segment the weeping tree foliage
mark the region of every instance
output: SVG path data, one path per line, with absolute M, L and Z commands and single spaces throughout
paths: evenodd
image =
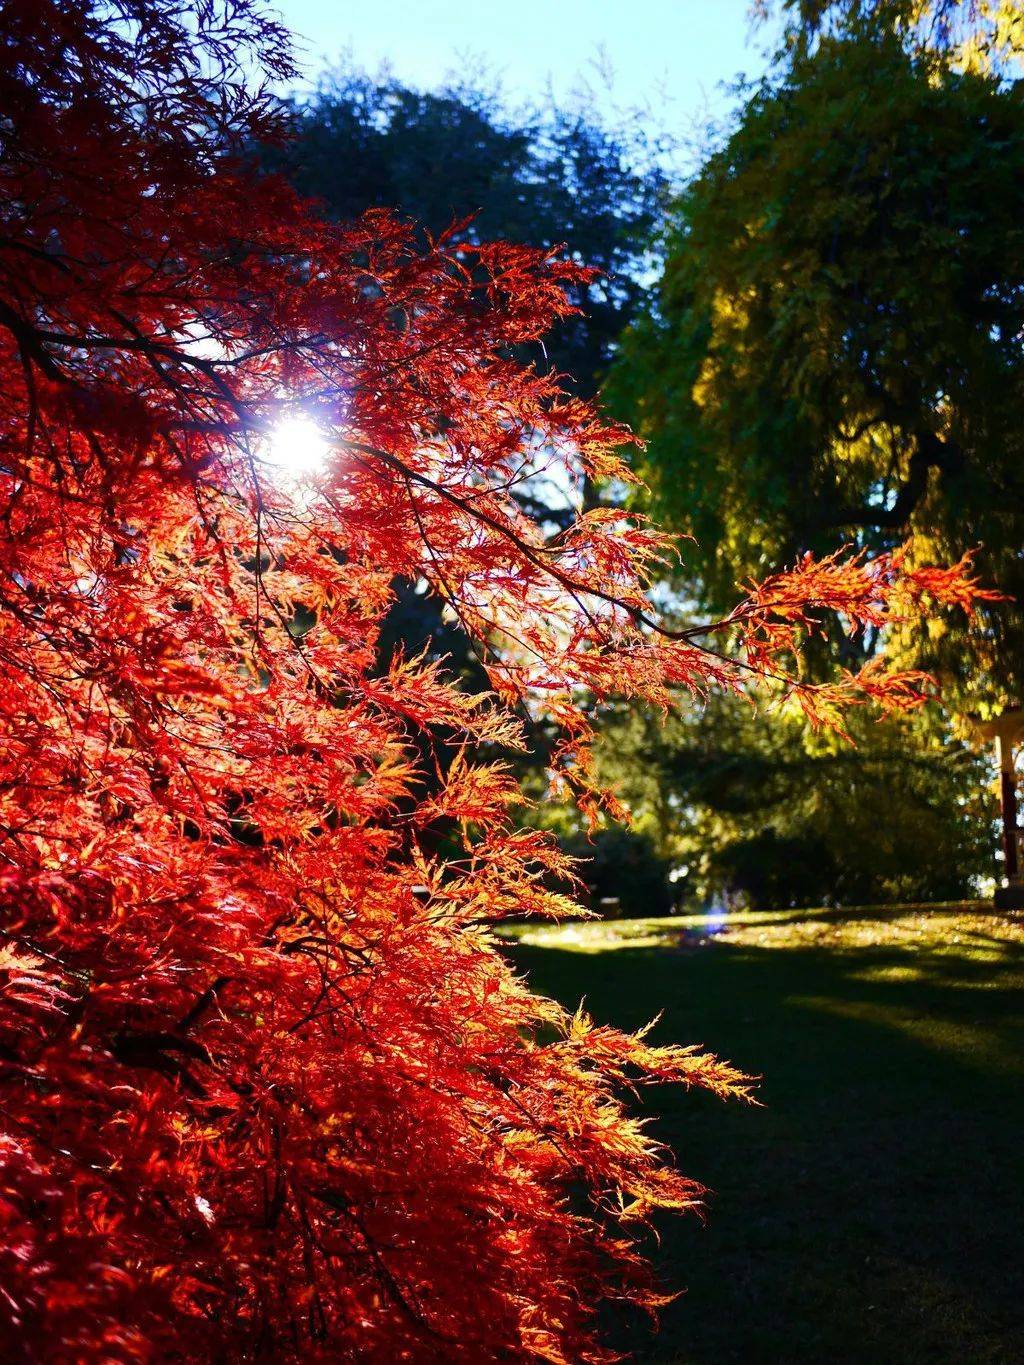
M 661 513 L 696 538 L 685 565 L 709 608 L 719 610 L 735 583 L 812 550 L 821 554 L 847 543 L 882 551 L 911 536 L 912 553 L 957 557 L 979 543 L 978 567 L 983 577 L 1017 599 L 1024 590 L 1024 482 L 1019 414 L 1024 383 L 1024 232 L 1019 189 L 1024 168 L 1024 90 L 995 76 L 935 66 L 883 28 L 837 39 L 822 31 L 813 50 L 797 47 L 781 70 L 754 90 L 732 136 L 690 184 L 674 210 L 667 263 L 655 306 L 629 333 L 609 392 L 651 443 L 640 465 Z M 905 659 L 940 674 L 952 703 L 967 709 L 1022 690 L 1024 620 L 1019 609 L 996 602 L 968 629 L 904 630 L 897 641 Z M 851 654 L 871 653 L 878 641 L 871 633 L 845 643 Z
M 1024 163 L 1023 94 L 1009 77 L 1016 30 L 994 6 L 790 5 L 789 43 L 772 75 L 752 91 L 731 136 L 688 186 L 672 210 L 665 268 L 653 308 L 628 331 L 606 394 L 649 441 L 639 465 L 660 517 L 696 538 L 684 548 L 681 576 L 687 593 L 718 613 L 738 582 L 800 557 L 850 544 L 878 552 L 911 538 L 911 555 L 957 556 L 976 545 L 981 575 L 1018 602 L 1024 589 L 1024 486 L 1019 415 L 1024 377 L 1024 251 L 1019 190 Z M 633 804 L 691 856 L 697 891 L 744 889 L 756 901 L 883 899 L 960 895 L 992 867 L 992 810 L 985 766 L 967 755 L 935 711 L 899 731 L 859 726 L 856 752 L 839 754 L 790 726 L 769 723 L 726 699 L 699 737 L 687 719 L 637 755 L 649 774 Z M 992 602 L 972 625 L 891 626 L 886 636 L 840 628 L 830 642 L 853 665 L 884 647 L 938 677 L 954 714 L 982 710 L 1020 696 L 1024 682 L 1024 617 L 1014 603 Z M 628 746 L 617 736 L 615 761 L 629 767 Z M 877 811 L 890 813 L 880 837 Z

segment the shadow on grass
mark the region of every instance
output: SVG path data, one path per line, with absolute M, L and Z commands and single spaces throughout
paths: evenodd
M 818 928 L 804 941 L 800 920 L 780 916 L 780 933 L 765 918 L 696 948 L 684 929 L 674 945 L 592 952 L 517 946 L 512 955 L 536 988 L 573 1005 L 585 994 L 595 1017 L 633 1028 L 664 1007 L 659 1038 L 705 1044 L 763 1079 L 760 1110 L 663 1089 L 647 1093 L 655 1134 L 675 1150 L 681 1168 L 716 1191 L 708 1223 L 676 1219 L 659 1224 L 663 1244 L 654 1253 L 670 1283 L 689 1292 L 667 1311 L 657 1339 L 638 1329 L 626 1343 L 644 1361 L 984 1362 L 1024 1360 L 1024 1284 L 1021 1229 L 1024 1126 L 1024 948 L 983 917 L 938 929 L 847 916 L 834 939 Z

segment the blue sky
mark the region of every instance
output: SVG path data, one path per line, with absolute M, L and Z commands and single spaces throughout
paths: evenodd
M 472 4 L 471 0 L 277 0 L 276 7 L 302 40 L 303 60 L 309 76 L 347 50 L 358 64 L 374 70 L 386 60 L 399 78 L 415 85 L 432 86 L 454 71 L 473 78 L 482 68 L 500 77 L 510 96 L 528 98 L 542 93 L 549 80 L 557 93 L 570 90 L 579 72 L 590 76 L 591 88 L 600 87 L 592 67 L 602 50 L 614 74 L 614 101 L 627 107 L 650 106 L 657 118 L 680 130 L 726 110 L 729 102 L 717 87 L 742 71 L 755 76 L 764 69 L 765 31 L 751 33 L 747 0 L 505 0 Z

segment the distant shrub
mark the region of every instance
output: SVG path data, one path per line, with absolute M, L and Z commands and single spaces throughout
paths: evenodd
M 589 901 L 593 909 L 600 912 L 602 901 L 616 900 L 619 908 L 606 907 L 614 913 L 627 917 L 666 915 L 674 909 L 675 891 L 669 879 L 670 861 L 658 853 L 653 840 L 648 834 L 620 826 L 612 826 L 597 832 L 589 839 L 582 833 L 561 840 L 567 852 L 582 861 L 579 874 L 589 889 Z
M 751 909 L 778 909 L 831 902 L 834 897 L 838 869 L 832 851 L 824 839 L 816 836 L 785 836 L 770 828 L 753 836 L 734 840 L 715 852 L 710 859 L 709 880 L 729 895 L 741 897 Z

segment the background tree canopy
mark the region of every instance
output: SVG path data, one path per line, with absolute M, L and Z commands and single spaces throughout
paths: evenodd
M 899 29 L 895 7 L 863 5 L 808 12 L 771 77 L 752 90 L 729 139 L 690 182 L 671 210 L 665 270 L 652 309 L 629 328 L 605 396 L 650 442 L 639 463 L 658 515 L 696 538 L 685 546 L 682 579 L 687 594 L 713 612 L 726 609 L 739 581 L 763 574 L 809 550 L 821 555 L 850 542 L 876 552 L 912 539 L 912 554 L 953 559 L 978 545 L 978 572 L 1018 602 L 1024 589 L 1024 500 L 1019 413 L 1024 375 L 1024 249 L 1019 190 L 1024 163 L 1022 89 L 1002 74 L 953 66 L 969 36 L 964 28 Z M 855 754 L 823 754 L 815 737 L 753 718 L 734 703 L 720 703 L 708 715 L 647 743 L 647 765 L 658 776 L 633 798 L 643 817 L 694 851 L 700 889 L 744 888 L 755 902 L 961 895 L 991 866 L 991 805 L 984 764 L 969 758 L 936 712 L 899 731 L 861 727 Z M 1019 699 L 1024 681 L 1024 619 L 1014 603 L 997 603 L 971 624 L 833 637 L 832 644 L 853 663 L 881 648 L 938 675 L 948 703 L 961 714 Z M 890 811 L 883 839 L 867 811 Z M 630 768 L 629 747 L 618 737 L 615 760 Z
M 654 309 L 631 329 L 610 394 L 651 442 L 642 466 L 660 510 L 697 539 L 686 559 L 704 601 L 715 610 L 726 604 L 737 579 L 759 574 L 810 549 L 821 554 L 851 541 L 875 551 L 915 537 L 916 553 L 954 558 L 978 544 L 981 576 L 1017 598 L 1024 587 L 1024 500 L 1019 413 L 1024 372 L 1020 343 L 1024 321 L 1024 241 L 1019 192 L 1024 164 L 1024 107 L 1018 86 L 981 74 L 935 68 L 886 32 L 861 33 L 796 51 L 781 72 L 754 91 L 732 136 L 687 188 L 674 209 L 667 264 Z M 963 632 L 920 631 L 900 642 L 905 657 L 941 673 L 949 694 L 965 707 L 1020 692 L 1024 645 L 1021 613 L 999 603 Z
M 637 115 L 625 115 L 613 127 L 581 98 L 534 109 L 511 107 L 497 89 L 463 83 L 431 91 L 416 90 L 387 75 L 373 77 L 349 65 L 326 72 L 312 98 L 292 105 L 294 140 L 283 150 L 267 150 L 267 164 L 285 171 L 299 190 L 320 200 L 334 218 L 349 221 L 371 206 L 396 209 L 435 237 L 460 222 L 462 234 L 477 240 L 505 240 L 553 249 L 566 247 L 573 258 L 599 271 L 590 285 L 574 291 L 581 315 L 563 321 L 535 357 L 559 370 L 577 391 L 592 397 L 611 360 L 621 331 L 647 297 L 642 279 L 668 197 L 669 183 L 659 161 L 659 139 Z

